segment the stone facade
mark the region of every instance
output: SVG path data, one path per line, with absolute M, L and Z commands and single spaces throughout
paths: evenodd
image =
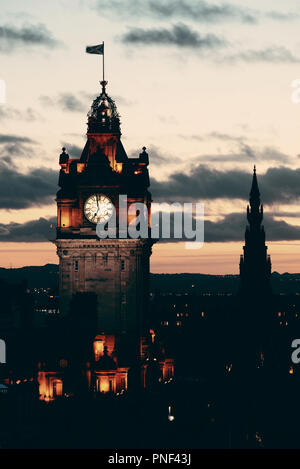
M 96 294 L 97 314 L 97 326 L 99 330 L 109 334 L 119 334 L 132 333 L 140 335 L 145 331 L 145 325 L 142 318 L 147 314 L 149 270 L 149 260 L 151 253 L 151 245 L 147 240 L 137 239 L 107 239 L 103 240 L 89 239 L 62 239 L 56 241 L 58 255 L 60 260 L 59 281 L 61 304 L 61 313 L 67 315 L 69 311 L 71 300 L 74 294 L 90 292 Z

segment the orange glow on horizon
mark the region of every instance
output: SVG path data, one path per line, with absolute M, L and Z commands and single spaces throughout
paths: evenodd
M 203 273 L 216 275 L 235 274 L 239 274 L 239 259 L 242 252 L 243 241 L 239 243 L 205 243 L 202 249 L 196 250 L 191 250 L 185 249 L 185 243 L 158 243 L 153 246 L 153 253 L 151 257 L 151 273 Z M 25 266 L 44 265 L 48 263 L 54 264 L 58 264 L 55 245 L 50 242 L 36 243 L 15 243 L 4 242 L 0 243 L 1 263 L 1 267 L 10 268 L 17 268 Z M 296 273 L 300 272 L 300 256 L 299 243 L 294 242 L 278 243 L 280 242 L 272 243 L 267 243 L 269 247 L 268 251 L 271 255 L 272 267 L 272 271 Z

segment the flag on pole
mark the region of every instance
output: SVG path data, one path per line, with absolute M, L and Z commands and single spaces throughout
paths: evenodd
M 86 53 L 95 54 L 104 55 L 104 43 L 102 43 L 102 44 L 94 46 L 87 46 L 86 49 Z

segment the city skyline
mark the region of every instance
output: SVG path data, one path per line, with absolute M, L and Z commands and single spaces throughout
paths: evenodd
M 283 7 L 278 0 L 251 1 L 231 0 L 55 0 L 47 5 L 37 0 L 0 1 L 0 241 L 0 414 L 1 418 L 0 449 L 96 449 L 106 463 L 127 461 L 139 464 L 152 461 L 190 463 L 201 450 L 299 448 L 300 312 L 300 183 L 300 153 L 298 145 L 300 102 L 300 43 L 297 39 L 300 22 L 300 7 L 296 0 L 287 0 Z
M 159 2 L 138 2 L 134 11 L 130 7 L 130 2 L 122 2 L 123 16 L 118 18 L 118 2 L 84 1 L 73 2 L 55 1 L 44 10 L 37 1 L 17 2 L 8 7 L 2 2 L 3 15 L 0 43 L 2 65 L 0 78 L 6 82 L 6 103 L 0 104 L 0 149 L 2 178 L 0 196 L 0 235 L 1 267 L 57 263 L 55 247 L 48 241 L 40 242 L 56 214 L 54 198 L 57 189 L 59 153 L 64 145 L 71 157 L 77 157 L 83 148 L 86 128 L 86 116 L 94 96 L 98 94 L 101 69 L 99 57 L 85 55 L 85 46 L 105 42 L 106 73 L 109 94 L 114 98 L 121 116 L 122 139 L 129 155 L 136 158 L 145 144 L 150 160 L 151 191 L 154 201 L 197 201 L 205 203 L 206 241 L 203 248 L 197 251 L 188 251 L 183 243 L 159 243 L 154 246 L 151 267 L 152 272 L 238 273 L 240 248 L 243 241 L 245 221 L 244 208 L 247 203 L 253 165 L 257 165 L 259 184 L 265 205 L 265 224 L 268 244 L 274 271 L 298 272 L 300 259 L 298 252 L 300 234 L 297 133 L 300 108 L 292 101 L 293 83 L 298 77 L 299 45 L 293 38 L 291 30 L 297 31 L 300 12 L 296 1 L 290 1 L 283 11 L 279 2 L 253 2 L 248 6 L 236 1 L 214 9 L 205 2 L 171 2 L 165 2 L 165 8 L 159 8 Z M 82 25 L 90 24 L 89 33 Z M 18 66 L 22 74 L 14 73 Z

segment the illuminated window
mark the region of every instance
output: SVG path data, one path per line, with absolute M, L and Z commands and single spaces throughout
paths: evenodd
M 76 260 L 74 262 L 74 271 L 77 272 L 79 271 L 79 262 L 80 261 Z
M 53 383 L 53 397 L 60 396 L 62 396 L 63 388 L 63 384 L 61 380 L 55 380 Z
M 98 361 L 103 354 L 104 348 L 104 343 L 102 339 L 96 339 L 93 344 L 94 351 L 95 361 Z
M 120 385 L 121 389 L 125 389 L 124 390 L 126 389 L 126 381 L 125 377 L 121 377 Z

